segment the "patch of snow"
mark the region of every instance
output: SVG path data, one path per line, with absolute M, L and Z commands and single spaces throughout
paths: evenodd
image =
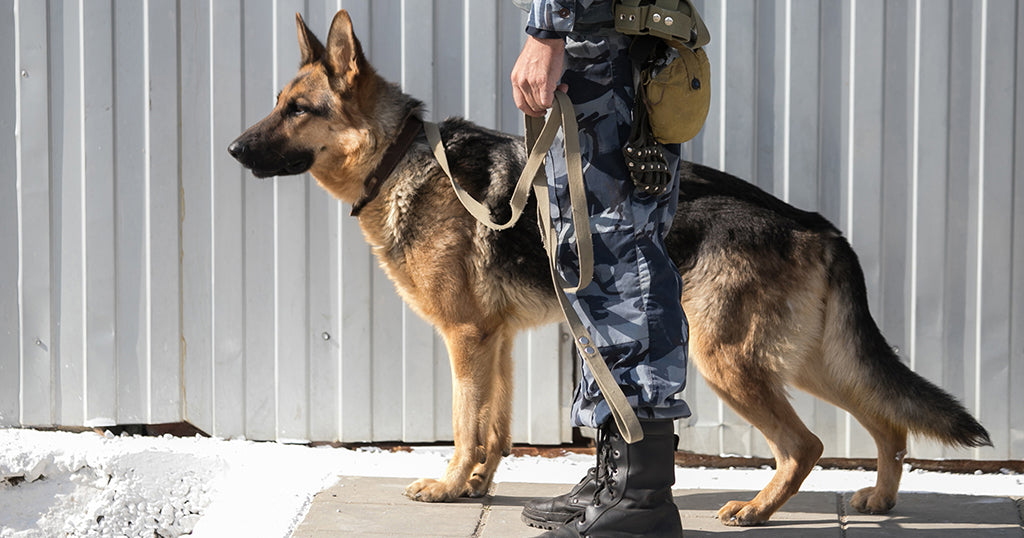
M 128 536 L 177 536 L 191 532 L 209 502 L 209 481 L 222 464 L 211 457 L 179 453 L 159 446 L 157 442 L 132 445 L 94 434 L 67 434 L 9 430 L 0 435 L 0 537 L 90 536 L 120 534 Z
M 408 452 L 392 452 L 373 447 L 355 450 L 205 438 L 137 437 L 11 429 L 0 429 L 0 538 L 68 537 L 117 535 L 154 537 L 195 536 L 246 536 L 287 537 L 304 516 L 314 495 L 343 476 L 437 478 L 452 455 L 452 447 L 417 447 Z M 958 475 L 914 470 L 905 473 L 900 491 L 955 493 L 973 495 L 1024 496 L 1024 476 L 1008 472 L 986 475 Z M 504 458 L 497 471 L 496 482 L 576 483 L 593 463 L 594 456 L 571 454 L 557 458 L 530 456 Z M 676 488 L 758 490 L 766 484 L 774 472 L 770 469 L 728 469 L 678 468 Z M 874 483 L 874 472 L 815 469 L 802 486 L 803 491 L 852 491 Z

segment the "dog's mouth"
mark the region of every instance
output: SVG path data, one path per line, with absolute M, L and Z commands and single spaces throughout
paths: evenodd
M 294 157 L 280 166 L 269 167 L 271 166 L 253 164 L 250 168 L 254 176 L 258 178 L 264 178 L 278 176 L 298 175 L 308 171 L 312 166 L 314 159 L 313 153 L 309 153 Z
M 315 159 L 315 152 L 299 150 L 274 150 L 274 144 L 252 143 L 252 136 L 246 132 L 228 147 L 228 152 L 245 167 L 250 169 L 257 178 L 264 178 L 276 176 L 293 175 L 304 173 L 310 169 Z

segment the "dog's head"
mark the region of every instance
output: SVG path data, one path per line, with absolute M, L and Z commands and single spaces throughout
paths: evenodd
M 278 95 L 276 106 L 269 115 L 248 129 L 229 145 L 228 152 L 258 177 L 300 174 L 310 170 L 323 184 L 324 179 L 359 164 L 367 143 L 373 139 L 371 120 L 373 109 L 372 97 L 380 80 L 366 61 L 359 42 L 353 34 L 352 23 L 346 11 L 342 10 L 334 17 L 326 44 L 322 44 L 305 24 L 300 15 L 296 13 L 296 19 L 301 56 L 300 70 Z

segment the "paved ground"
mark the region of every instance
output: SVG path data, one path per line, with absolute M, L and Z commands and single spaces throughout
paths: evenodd
M 903 493 L 894 512 L 884 516 L 863 515 L 849 508 L 849 493 L 801 493 L 789 501 L 767 526 L 752 528 L 735 528 L 722 526 L 714 517 L 720 506 L 731 499 L 752 499 L 754 491 L 720 491 L 679 489 L 674 491 L 687 538 L 747 532 L 752 538 L 833 536 L 854 538 L 886 536 L 956 538 L 963 536 L 1024 538 L 1024 500 L 1007 498 Z M 487 537 L 495 538 L 536 536 L 541 531 L 526 526 L 520 519 L 520 509 L 528 498 L 564 494 L 572 485 L 505 483 L 495 485 L 491 495 L 480 499 L 463 499 L 455 503 L 431 504 L 412 501 L 402 495 L 403 488 L 413 479 L 342 477 L 337 484 L 317 495 L 306 517 L 292 534 L 294 538 L 318 538 L 354 536 Z

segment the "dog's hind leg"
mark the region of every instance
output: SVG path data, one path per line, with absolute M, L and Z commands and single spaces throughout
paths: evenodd
M 854 346 L 839 347 L 831 346 L 826 355 L 834 362 L 830 365 L 822 364 L 807 364 L 793 381 L 797 387 L 847 411 L 865 427 L 877 444 L 878 466 L 876 486 L 864 488 L 855 493 L 850 504 L 857 510 L 864 513 L 881 514 L 889 512 L 895 505 L 902 472 L 903 459 L 906 454 L 907 428 L 877 415 L 872 408 L 877 407 L 879 398 L 861 388 L 876 381 L 873 377 L 858 369 L 860 362 L 850 349 Z
M 813 468 L 823 451 L 823 444 L 801 421 L 785 396 L 781 394 L 773 394 L 765 398 L 767 407 L 759 408 L 760 402 L 750 406 L 750 401 L 737 401 L 727 398 L 729 405 L 759 429 L 764 434 L 776 461 L 776 472 L 768 484 L 750 502 L 734 501 L 725 504 L 716 515 L 723 524 L 731 526 L 749 526 L 763 524 L 798 491 L 803 481 Z
M 452 371 L 453 423 L 455 450 L 441 480 L 419 479 L 406 487 L 405 494 L 415 500 L 430 502 L 446 502 L 471 493 L 469 482 L 474 466 L 485 460 L 484 440 L 481 436 L 481 421 L 486 421 L 487 408 L 492 390 L 494 361 L 500 338 L 494 338 L 478 326 L 469 323 L 440 329 L 447 344 Z
M 816 463 L 823 450 L 823 444 L 802 422 L 789 402 L 782 383 L 774 372 L 754 367 L 757 363 L 748 358 L 742 358 L 740 346 L 722 346 L 707 353 L 694 353 L 694 359 L 708 383 L 725 402 L 745 419 L 760 430 L 767 440 L 776 460 L 776 471 L 770 482 L 750 501 L 730 501 L 719 510 L 718 517 L 723 524 L 731 526 L 749 526 L 762 524 L 799 490 L 801 484 Z M 700 331 L 696 323 L 691 326 L 691 331 Z
M 485 408 L 486 412 L 479 423 L 481 439 L 485 440 L 484 451 L 484 460 L 476 465 L 469 480 L 469 496 L 474 497 L 486 494 L 498 465 L 503 457 L 511 452 L 511 429 L 513 378 L 512 346 L 514 338 L 514 334 L 504 336 L 497 346 L 489 401 Z
M 907 429 L 880 421 L 861 416 L 856 417 L 874 438 L 878 452 L 878 466 L 876 486 L 864 488 L 856 492 L 851 499 L 851 506 L 862 513 L 881 514 L 889 512 L 895 505 L 902 472 L 903 460 L 906 454 Z
M 796 386 L 847 411 L 865 427 L 876 443 L 878 458 L 878 468 L 876 486 L 864 488 L 855 493 L 850 504 L 857 510 L 864 513 L 881 514 L 889 512 L 895 505 L 902 472 L 903 459 L 906 454 L 907 429 L 879 416 L 870 409 L 874 404 L 872 396 L 852 389 L 850 379 L 867 378 L 863 373 L 836 368 L 820 367 L 809 364 L 793 382 Z M 844 357 L 845 364 L 856 364 L 856 357 Z M 829 372 L 843 372 L 840 376 L 831 377 Z

